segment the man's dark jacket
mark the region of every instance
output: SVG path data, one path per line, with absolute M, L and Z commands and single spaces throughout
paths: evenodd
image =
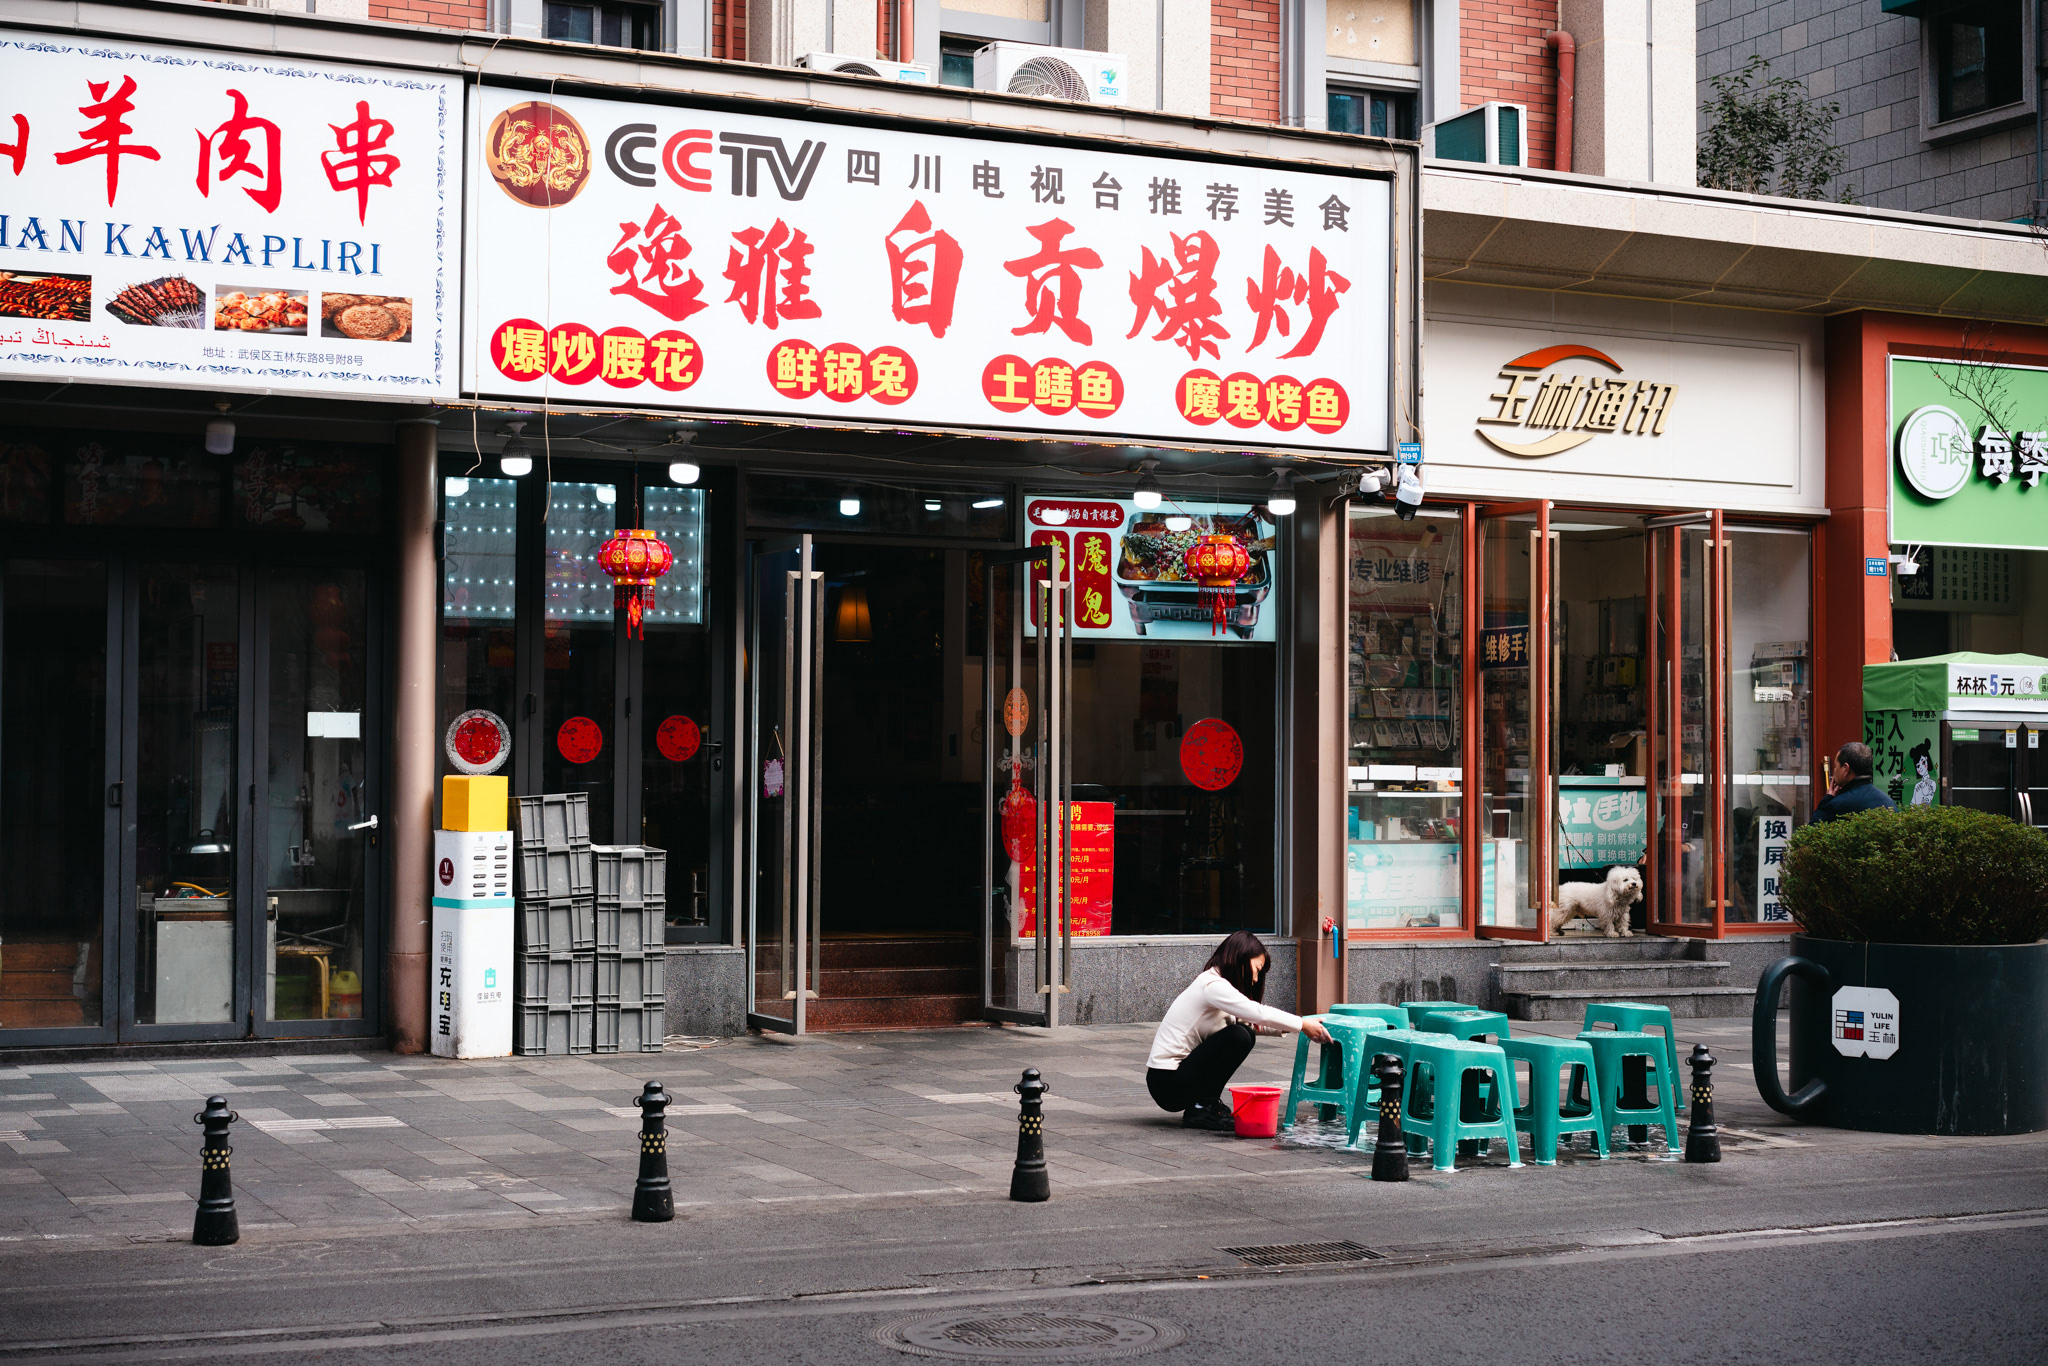
M 1822 800 L 1818 805 L 1813 816 L 1814 821 L 1827 821 L 1873 809 L 1895 809 L 1897 804 L 1868 778 L 1854 778 L 1846 787 Z

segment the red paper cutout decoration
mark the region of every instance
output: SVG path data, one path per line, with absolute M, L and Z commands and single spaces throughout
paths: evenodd
M 558 730 L 557 739 L 558 749 L 564 759 L 573 764 L 586 764 L 597 758 L 603 747 L 602 731 L 595 721 L 587 717 L 578 716 L 567 719 Z
M 510 754 L 510 731 L 505 722 L 489 710 L 472 710 L 461 714 L 452 721 L 444 737 L 444 751 L 452 767 L 462 774 L 479 775 L 493 773 L 503 766 Z
M 1228 534 L 1202 535 L 1185 553 L 1184 562 L 1188 576 L 1201 586 L 1197 604 L 1212 611 L 1212 634 L 1221 633 L 1227 626 L 1227 612 L 1236 606 L 1235 584 L 1250 570 L 1250 553 L 1236 536 Z
M 653 531 L 621 529 L 601 547 L 598 556 L 599 565 L 615 582 L 615 608 L 627 611 L 627 637 L 636 639 L 644 638 L 642 622 L 645 608 L 654 604 L 656 581 L 674 566 L 674 553 Z
M 1012 786 L 1000 801 L 1001 826 L 1005 850 L 1013 862 L 1021 864 L 1035 858 L 1037 814 L 1035 797 L 1021 782 L 1023 762 L 1013 757 L 1003 762 L 1012 769 Z
M 1193 785 L 1207 791 L 1219 791 L 1231 785 L 1242 772 L 1244 754 L 1243 745 L 1236 731 L 1225 720 L 1205 718 L 1190 726 L 1184 734 L 1180 748 L 1180 760 L 1183 772 Z
M 656 735 L 656 747 L 663 757 L 673 762 L 680 763 L 687 761 L 698 751 L 701 739 L 700 729 L 691 718 L 683 715 L 671 715 L 659 725 Z

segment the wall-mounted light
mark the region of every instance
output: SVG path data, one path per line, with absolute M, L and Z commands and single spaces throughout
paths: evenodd
M 502 474 L 514 478 L 523 477 L 532 471 L 533 465 L 529 445 L 521 434 L 526 423 L 524 419 L 508 422 L 502 432 L 507 438 L 498 458 Z
M 223 400 L 214 405 L 221 416 L 208 422 L 205 427 L 204 448 L 209 454 L 226 455 L 233 453 L 237 425 L 226 416 L 231 404 Z

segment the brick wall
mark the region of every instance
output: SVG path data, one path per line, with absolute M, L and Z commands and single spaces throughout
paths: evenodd
M 1278 122 L 1282 119 L 1279 0 L 1211 0 L 1211 113 L 1217 116 Z
M 1529 164 L 1536 168 L 1555 168 L 1555 63 L 1545 44 L 1545 35 L 1559 26 L 1556 0 L 1487 0 L 1460 6 L 1461 75 L 1461 108 L 1469 108 L 1493 99 L 1527 105 Z
M 747 0 L 714 0 L 712 20 L 711 56 L 745 61 L 747 53 Z
M 1700 103 L 1712 98 L 1710 79 L 1743 65 L 1753 53 L 1770 60 L 1772 74 L 1798 77 L 1812 96 L 1841 105 L 1833 140 L 1848 151 L 1848 169 L 1829 191 L 1838 194 L 1846 181 L 1856 202 L 1875 207 L 1994 220 L 2018 219 L 2030 215 L 2034 184 L 2034 127 L 2031 118 L 2016 127 L 1936 146 L 1921 141 L 1921 19 L 1879 13 L 1875 5 L 1851 0 L 1702 0 L 1698 5 L 1697 53 Z
M 370 0 L 369 15 L 370 19 L 441 27 L 480 30 L 488 27 L 488 12 L 485 0 L 389 0 Z

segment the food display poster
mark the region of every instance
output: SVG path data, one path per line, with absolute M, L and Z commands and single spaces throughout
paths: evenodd
M 1123 442 L 1135 436 L 1367 452 L 1386 449 L 1390 189 L 1378 178 L 931 133 L 907 124 L 887 128 L 486 88 L 472 96 L 465 387 L 515 398 L 1017 431 Z
M 461 82 L 439 76 L 94 40 L 23 36 L 0 38 L 0 59 L 9 78 L 0 89 L 0 374 L 16 377 L 386 397 L 444 398 L 454 395 Z
M 1114 882 L 1114 802 L 1076 802 L 1067 804 L 1070 836 L 1069 854 L 1072 934 L 1077 937 L 1105 936 L 1111 934 Z M 1015 934 L 1018 939 L 1036 937 L 1037 872 L 1035 840 L 1026 844 L 1027 856 L 1018 869 L 1019 892 Z
M 1072 564 L 1076 605 L 1075 640 L 1140 639 L 1156 641 L 1230 643 L 1275 641 L 1280 558 L 1276 543 L 1280 521 L 1260 505 L 1178 499 L 1169 492 L 1157 509 L 1145 510 L 1126 500 L 1047 494 L 1027 494 L 1025 509 L 1029 544 L 1053 544 L 1058 565 Z M 1203 586 L 1188 576 L 1185 555 L 1203 536 L 1215 534 L 1235 535 L 1249 554 L 1248 572 L 1235 584 L 1219 628 L 1212 605 L 1203 601 Z M 1043 606 L 1035 597 L 1027 621 L 1027 634 L 1036 634 Z

